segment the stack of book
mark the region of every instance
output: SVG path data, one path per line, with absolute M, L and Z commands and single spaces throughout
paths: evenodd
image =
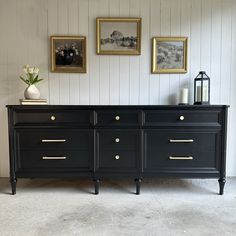
M 45 99 L 20 99 L 20 104 L 23 105 L 45 105 L 47 104 L 47 100 Z

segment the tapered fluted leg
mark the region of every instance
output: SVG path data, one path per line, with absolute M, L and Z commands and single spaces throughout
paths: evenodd
M 219 184 L 219 194 L 222 195 L 223 195 L 224 191 L 224 187 L 226 182 L 226 178 L 221 178 L 218 180 Z
M 94 183 L 95 193 L 96 195 L 99 194 L 99 187 L 100 179 L 93 179 Z
M 141 178 L 137 178 L 135 179 L 136 187 L 136 194 L 139 195 L 140 193 L 141 181 L 143 180 Z
M 12 195 L 16 194 L 16 188 L 17 178 L 13 177 L 15 178 L 11 178 L 10 180 L 12 192 Z

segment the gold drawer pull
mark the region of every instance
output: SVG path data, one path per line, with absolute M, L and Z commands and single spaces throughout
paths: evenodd
M 185 118 L 184 116 L 180 116 L 179 118 L 182 122 Z
M 56 120 L 56 118 L 53 114 L 50 118 L 52 121 Z
M 120 116 L 117 115 L 115 118 L 116 121 L 119 121 L 120 120 Z
M 119 138 L 115 138 L 115 142 L 118 143 L 120 142 L 120 139 Z
M 115 159 L 118 160 L 120 159 L 120 156 L 119 155 L 115 155 Z
M 172 160 L 193 160 L 193 157 L 191 156 L 169 156 L 169 159 Z
M 45 160 L 64 160 L 68 157 L 62 156 L 43 156 L 42 159 Z
M 66 142 L 66 139 L 54 139 L 56 140 L 50 139 L 44 139 L 40 141 L 43 143 L 59 143 Z
M 191 143 L 195 141 L 192 139 L 182 139 L 184 140 L 178 139 L 169 139 L 169 142 L 172 143 Z

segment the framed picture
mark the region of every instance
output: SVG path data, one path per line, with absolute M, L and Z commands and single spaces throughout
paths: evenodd
M 96 18 L 97 32 L 97 54 L 104 55 L 141 55 L 141 18 Z
M 51 36 L 51 71 L 54 72 L 75 73 L 86 73 L 86 37 L 80 36 Z
M 187 37 L 155 37 L 153 38 L 152 47 L 152 73 L 186 73 L 187 71 Z

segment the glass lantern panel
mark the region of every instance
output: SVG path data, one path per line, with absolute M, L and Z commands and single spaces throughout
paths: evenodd
M 203 101 L 201 99 L 201 80 L 197 81 L 196 80 L 195 94 L 195 101 L 199 102 Z
M 209 82 L 208 84 L 209 81 L 208 80 L 204 80 L 203 83 L 203 102 L 208 102 L 209 99 L 208 98 Z

